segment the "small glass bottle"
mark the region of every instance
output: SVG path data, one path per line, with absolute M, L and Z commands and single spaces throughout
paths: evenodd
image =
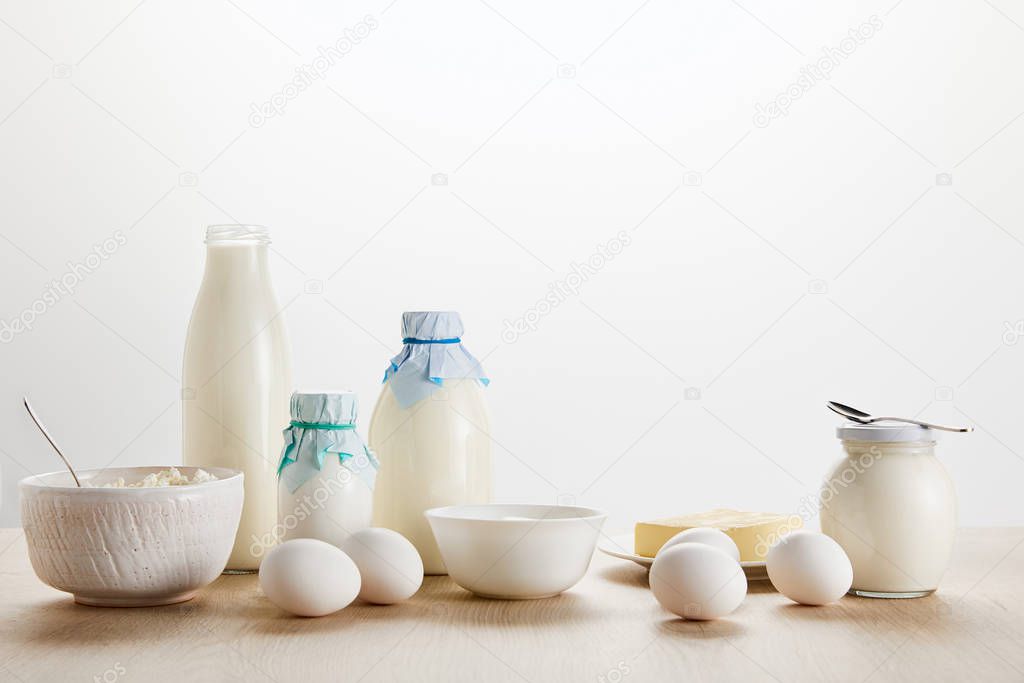
M 935 454 L 935 431 L 929 428 L 903 424 L 849 424 L 837 427 L 837 435 L 842 441 L 844 455 L 830 473 L 821 490 L 820 499 L 822 531 L 837 541 L 847 553 L 853 568 L 852 594 L 864 597 L 889 598 L 910 598 L 928 595 L 936 589 L 949 564 L 956 532 L 957 504 L 952 480 Z
M 372 498 L 377 469 L 377 460 L 356 431 L 358 407 L 356 394 L 349 392 L 296 393 L 291 396 L 291 422 L 284 432 L 284 444 L 278 469 L 279 487 L 277 536 L 282 540 L 297 538 L 312 538 L 339 545 L 352 534 L 370 526 L 372 511 Z

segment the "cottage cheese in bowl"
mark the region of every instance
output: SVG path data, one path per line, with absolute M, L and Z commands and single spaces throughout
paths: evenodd
M 200 468 L 196 469 L 191 479 L 187 475 L 183 474 L 175 466 L 169 469 L 147 474 L 142 480 L 127 484 L 124 477 L 119 477 L 115 480 L 102 484 L 102 488 L 149 488 L 198 484 L 218 480 L 216 476 Z M 92 482 L 87 482 L 86 486 L 93 486 Z
M 102 606 L 150 606 L 186 601 L 223 572 L 237 533 L 243 500 L 243 473 L 225 468 L 130 467 L 78 472 L 84 486 L 78 488 L 67 471 L 31 476 L 19 482 L 22 520 L 33 570 L 45 584 L 73 594 L 77 603 Z

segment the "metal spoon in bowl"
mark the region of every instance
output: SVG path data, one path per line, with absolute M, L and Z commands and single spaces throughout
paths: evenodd
M 49 443 L 60 457 L 71 474 L 78 488 L 82 486 L 78 477 L 70 463 L 35 413 L 28 400 L 27 397 L 23 397 L 24 406 L 35 424 Z
M 950 427 L 908 418 L 892 417 L 876 417 L 858 409 L 840 403 L 829 401 L 826 405 L 832 411 L 855 422 L 863 424 L 869 424 L 881 421 L 893 421 L 918 425 L 924 427 L 951 432 L 964 433 L 975 431 L 973 427 Z

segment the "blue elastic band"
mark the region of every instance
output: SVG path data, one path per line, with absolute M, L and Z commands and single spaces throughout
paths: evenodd
M 427 340 L 412 338 L 405 338 L 401 341 L 405 344 L 452 344 L 461 342 L 461 338 L 455 338 L 435 340 Z

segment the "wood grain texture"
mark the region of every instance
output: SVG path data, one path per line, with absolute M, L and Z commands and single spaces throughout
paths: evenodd
M 326 618 L 292 619 L 262 597 L 254 576 L 222 576 L 190 603 L 156 608 L 114 609 L 75 605 L 70 596 L 42 585 L 30 569 L 21 530 L 0 530 L 0 681 L 257 681 L 604 681 L 608 683 L 679 680 L 760 681 L 1024 681 L 1024 528 L 961 530 L 953 564 L 938 594 L 918 600 L 875 600 L 846 597 L 836 605 L 820 608 L 798 607 L 773 591 L 768 583 L 753 583 L 745 603 L 727 619 L 706 623 L 681 621 L 661 609 L 646 587 L 646 571 L 635 565 L 598 554 L 586 578 L 570 592 L 548 600 L 513 602 L 476 599 L 444 577 L 429 578 L 414 599 L 400 606 L 378 607 L 357 604 Z

